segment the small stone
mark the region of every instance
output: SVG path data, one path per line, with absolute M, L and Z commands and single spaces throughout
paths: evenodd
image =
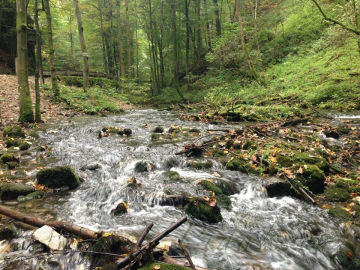
M 67 239 L 58 233 L 49 226 L 46 225 L 36 230 L 33 235 L 34 239 L 40 242 L 48 247 L 52 250 L 64 250 L 65 247 L 67 243 Z

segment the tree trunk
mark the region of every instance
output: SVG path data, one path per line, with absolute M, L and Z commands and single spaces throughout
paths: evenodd
M 175 84 L 179 83 L 178 82 L 179 64 L 178 56 L 177 35 L 176 15 L 176 6 L 174 1 L 173 0 L 169 0 L 171 9 L 171 22 L 173 33 L 173 46 L 174 68 L 174 75 L 173 79 Z
M 200 0 L 196 0 L 196 20 L 197 18 L 196 27 L 196 52 L 197 60 L 199 60 L 202 53 L 202 47 L 201 30 L 201 13 L 200 8 L 201 10 L 201 5 Z
M 70 13 L 68 18 L 69 20 L 69 33 L 70 47 L 70 51 L 71 65 L 72 70 L 75 70 L 75 66 L 74 49 L 73 32 L 72 27 L 72 23 L 73 19 L 72 15 L 72 11 L 70 9 Z
M 135 10 L 135 29 L 136 47 L 136 78 L 138 82 L 139 80 L 139 54 L 138 37 L 138 15 L 137 4 L 136 0 L 134 0 Z
M 117 32 L 118 44 L 119 56 L 120 74 L 120 79 L 121 83 L 122 93 L 124 93 L 125 74 L 125 70 L 123 58 L 123 53 L 121 29 L 120 4 L 120 0 L 116 0 L 116 4 L 117 20 Z
M 217 36 L 221 36 L 221 24 L 220 17 L 219 13 L 218 0 L 213 0 L 214 6 L 214 11 L 216 23 L 216 34 Z
M 208 49 L 211 49 L 212 46 L 211 45 L 210 27 L 208 17 L 207 4 L 206 0 L 204 0 L 204 13 L 206 29 L 206 33 Z
M 240 4 L 239 0 L 236 0 L 236 14 L 239 24 L 240 34 L 242 49 L 248 66 L 253 78 L 256 80 L 258 79 L 258 76 L 254 68 L 248 53 L 245 40 L 244 29 L 243 23 L 240 11 Z
M 81 14 L 79 7 L 79 5 L 78 0 L 74 0 L 75 11 L 76 13 L 78 26 L 78 30 L 80 45 L 82 51 L 83 63 L 83 87 L 85 92 L 86 92 L 89 85 L 89 71 L 88 58 L 88 54 L 86 48 L 85 40 L 84 35 L 84 31 Z
M 185 10 L 186 28 L 186 42 L 185 46 L 186 54 L 186 66 L 185 68 L 187 74 L 189 66 L 190 46 L 190 28 L 189 11 L 189 0 L 185 0 Z
M 34 9 L 34 16 L 36 35 L 36 42 L 35 63 L 35 95 L 36 99 L 35 108 L 35 121 L 39 123 L 41 120 L 40 99 L 39 75 L 40 66 L 41 52 L 41 51 L 40 30 L 38 18 L 38 0 L 35 0 Z
M 103 57 L 104 72 L 107 73 L 109 72 L 108 67 L 107 58 L 106 51 L 107 53 L 105 42 L 105 38 L 103 22 L 103 14 L 102 9 L 101 0 L 98 0 L 98 8 L 100 19 L 100 31 L 102 42 L 102 47 L 103 53 L 102 51 Z
M 129 13 L 128 0 L 125 0 L 126 21 L 126 30 L 127 48 L 127 72 L 129 79 L 131 76 L 131 39 L 130 32 L 129 17 Z
M 50 69 L 51 77 L 52 90 L 55 96 L 59 96 L 59 89 L 56 76 L 55 59 L 55 53 L 53 43 L 52 22 L 51 12 L 50 9 L 49 0 L 43 0 L 44 7 L 46 15 L 47 21 L 47 29 L 48 33 L 47 34 L 48 38 L 49 64 Z
M 17 44 L 17 72 L 18 86 L 20 105 L 19 103 L 20 111 L 19 118 L 19 122 L 34 122 L 34 118 L 28 80 L 28 60 L 27 37 L 27 22 L 26 5 L 25 0 L 16 0 L 16 9 L 17 13 L 16 16 Z

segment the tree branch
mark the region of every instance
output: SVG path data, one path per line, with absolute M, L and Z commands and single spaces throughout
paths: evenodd
M 360 31 L 347 26 L 339 21 L 336 20 L 328 17 L 324 12 L 321 7 L 316 0 L 312 0 L 312 1 L 317 7 L 319 11 L 322 15 L 325 20 L 331 22 L 340 26 L 344 29 L 357 35 L 360 35 Z

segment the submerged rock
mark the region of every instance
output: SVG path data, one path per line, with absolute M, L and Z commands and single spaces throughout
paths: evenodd
M 90 165 L 85 165 L 80 168 L 80 170 L 84 171 L 87 170 L 93 171 L 97 170 L 101 168 L 101 165 L 97 164 L 88 164 Z
M 25 133 L 24 132 L 20 126 L 8 126 L 4 128 L 3 132 L 3 136 L 6 137 L 20 138 L 24 138 L 25 137 Z
M 126 202 L 122 202 L 120 203 L 119 203 L 115 209 L 111 210 L 111 214 L 115 216 L 119 216 L 120 215 L 126 214 L 128 210 L 128 206 L 127 206 Z
M 294 195 L 294 191 L 291 188 L 291 186 L 289 182 L 285 180 L 277 178 L 266 178 L 264 183 L 264 187 L 266 188 L 268 196 L 269 198 L 275 197 L 290 196 Z
M 211 206 L 203 199 L 199 198 L 195 198 L 190 201 L 185 207 L 185 212 L 189 215 L 195 218 L 208 223 L 217 223 L 223 220 L 222 219 L 222 218 L 220 210 L 218 206 Z
M 67 243 L 67 239 L 58 233 L 53 229 L 49 226 L 45 225 L 34 232 L 33 237 L 36 240 L 45 245 L 52 250 L 64 250 L 65 247 Z
M 168 169 L 170 169 L 174 167 L 178 167 L 180 165 L 180 161 L 177 159 L 173 157 L 165 161 L 165 167 Z
M 167 171 L 162 174 L 166 179 L 165 178 L 165 182 L 177 182 L 181 181 L 181 178 L 178 172 L 174 171 Z
M 38 172 L 36 176 L 38 183 L 47 187 L 52 188 L 58 188 L 66 186 L 70 188 L 70 189 L 74 189 L 80 185 L 80 181 L 78 177 L 75 173 L 70 167 L 66 166 L 62 167 L 57 167 L 44 169 Z
M 35 191 L 34 187 L 32 186 L 19 183 L 3 182 L 1 183 L 0 184 L 0 192 L 1 200 L 16 200 L 18 196 L 22 195 L 26 195 L 31 193 Z

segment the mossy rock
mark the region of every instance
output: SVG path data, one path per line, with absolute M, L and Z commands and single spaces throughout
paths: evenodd
M 19 161 L 15 156 L 14 154 L 9 153 L 5 153 L 1 155 L 0 158 L 0 162 L 4 163 L 5 164 L 9 162 L 15 162 L 19 163 Z
M 173 157 L 165 161 L 165 167 L 168 169 L 172 169 L 170 168 L 176 167 L 180 165 L 180 161 L 177 159 Z
M 245 173 L 252 173 L 256 174 L 258 173 L 248 162 L 243 159 L 239 159 L 235 158 L 227 163 L 226 164 L 226 168 L 233 171 L 239 171 Z
M 17 201 L 22 202 L 28 201 L 31 200 L 43 198 L 45 196 L 45 192 L 43 191 L 36 191 L 34 192 L 33 192 L 25 196 L 23 195 L 17 197 Z
M 224 208 L 228 210 L 232 209 L 231 208 L 231 201 L 230 197 L 224 194 L 218 194 L 220 195 L 216 195 L 217 204 L 220 208 Z
M 219 188 L 216 184 L 209 180 L 203 180 L 199 182 L 199 185 L 203 187 L 204 189 L 212 192 L 216 195 L 218 195 L 223 194 L 223 193 L 220 187 Z
M 11 162 L 7 162 L 6 165 L 7 165 L 9 170 L 15 169 L 15 168 L 19 166 L 19 163 L 18 162 L 10 161 Z
M 8 138 L 5 140 L 5 144 L 7 148 L 14 147 L 19 147 L 23 142 L 23 140 L 22 139 Z
M 280 152 L 276 154 L 278 164 L 282 167 L 290 167 L 294 165 L 302 165 L 306 164 L 317 165 L 322 171 L 327 172 L 329 169 L 329 165 L 325 158 L 313 156 L 308 154 L 296 151 L 296 152 L 292 153 L 288 153 Z
M 213 207 L 208 205 L 206 201 L 200 198 L 195 198 L 190 201 L 185 207 L 185 212 L 189 215 L 195 218 L 200 220 L 211 224 L 220 222 L 222 219 L 221 213 L 219 207 L 215 206 Z
M 348 221 L 351 221 L 353 218 L 350 213 L 349 213 L 344 209 L 341 207 L 335 207 L 329 210 L 329 215 Z
M 80 181 L 78 177 L 75 173 L 73 169 L 67 166 L 62 166 L 64 167 L 57 167 L 44 169 L 38 172 L 36 176 L 38 183 L 47 187 L 52 188 L 58 188 L 66 186 L 70 188 L 70 189 L 74 189 L 80 185 Z
M 181 131 L 181 127 L 170 127 L 168 131 L 168 133 L 180 133 Z
M 191 161 L 187 163 L 187 167 L 199 170 L 208 169 L 212 168 L 213 164 L 210 160 L 204 162 L 193 160 L 195 161 Z
M 226 195 L 232 195 L 238 193 L 239 191 L 236 186 L 235 184 L 225 181 L 226 180 L 216 178 L 216 179 L 207 180 L 203 180 L 199 182 L 199 186 L 200 185 L 205 189 L 213 192 L 217 195 L 223 194 Z
M 247 140 L 243 143 L 242 148 L 242 149 L 247 150 L 251 149 L 255 149 L 257 148 L 255 144 L 251 141 L 249 140 Z
M 0 182 L 0 194 L 1 200 L 16 200 L 19 196 L 23 195 L 27 195 L 35 191 L 34 187 L 32 186 L 19 183 L 6 182 L 2 182 L 1 184 Z
M 150 263 L 152 264 L 148 264 L 138 269 L 143 270 L 151 270 L 155 269 L 166 270 L 188 270 L 192 268 L 184 267 L 177 265 L 161 263 Z
M 28 150 L 31 146 L 29 143 L 24 141 L 25 142 L 22 142 L 19 146 L 19 147 L 21 151 L 25 151 Z
M 167 179 L 164 181 L 169 182 L 177 182 L 181 181 L 181 178 L 178 172 L 172 171 L 168 171 L 161 174 Z
M 202 132 L 198 129 L 196 128 L 192 128 L 188 131 L 191 133 L 200 133 Z
M 350 194 L 346 189 L 335 187 L 330 187 L 325 190 L 325 198 L 330 201 L 337 201 L 342 202 L 347 200 L 351 198 Z
M 127 206 L 126 202 L 122 202 L 120 203 L 119 203 L 115 209 L 111 210 L 111 214 L 115 216 L 119 216 L 120 215 L 126 214 L 128 210 L 128 206 Z
M 17 235 L 16 228 L 12 222 L 11 224 L 7 225 L 1 225 L 0 228 L 0 240 L 10 240 L 16 237 Z
M 353 193 L 357 193 L 360 194 L 360 186 L 354 186 L 349 188 L 349 192 Z
M 163 133 L 164 132 L 164 128 L 160 126 L 156 127 L 155 128 L 153 131 L 155 133 Z
M 135 164 L 135 169 L 134 167 L 135 172 L 139 173 L 153 171 L 151 170 L 155 169 L 155 165 L 154 165 L 151 163 L 147 161 L 140 161 Z
M 322 170 L 319 169 L 318 166 L 314 165 L 305 165 L 302 174 L 298 173 L 296 179 L 298 180 L 304 185 L 309 188 L 310 191 L 315 194 L 318 194 L 323 192 L 325 187 L 325 176 Z
M 128 128 L 124 128 L 123 131 L 126 136 L 131 136 L 132 134 L 132 130 Z
M 348 189 L 351 186 L 356 185 L 360 182 L 358 181 L 353 179 L 347 178 L 340 178 L 336 180 L 336 186 L 340 188 L 344 188 Z
M 224 150 L 216 149 L 210 149 L 211 152 L 213 157 L 222 157 L 226 156 L 226 152 L 225 154 Z
M 127 254 L 134 248 L 134 244 L 127 239 L 123 237 L 115 235 L 110 235 L 108 236 L 99 238 L 92 247 L 91 250 L 94 252 L 102 253 L 123 254 Z M 110 255 L 98 254 L 92 254 L 92 261 L 90 269 L 93 269 L 98 266 L 102 266 L 109 263 L 116 261 L 116 257 Z
M 25 133 L 24 132 L 20 126 L 8 126 L 4 128 L 3 132 L 3 136 L 6 137 L 20 138 L 24 138 L 25 137 Z
M 161 134 L 159 133 L 155 133 L 151 135 L 151 139 L 154 141 L 162 139 L 161 138 Z
M 30 136 L 35 139 L 36 139 L 40 138 L 39 134 L 35 131 L 31 131 L 29 134 L 29 136 Z
M 336 253 L 336 259 L 341 266 L 341 269 L 352 270 L 359 270 L 360 268 L 360 259 L 352 250 L 347 248 L 343 248 L 343 249 Z

